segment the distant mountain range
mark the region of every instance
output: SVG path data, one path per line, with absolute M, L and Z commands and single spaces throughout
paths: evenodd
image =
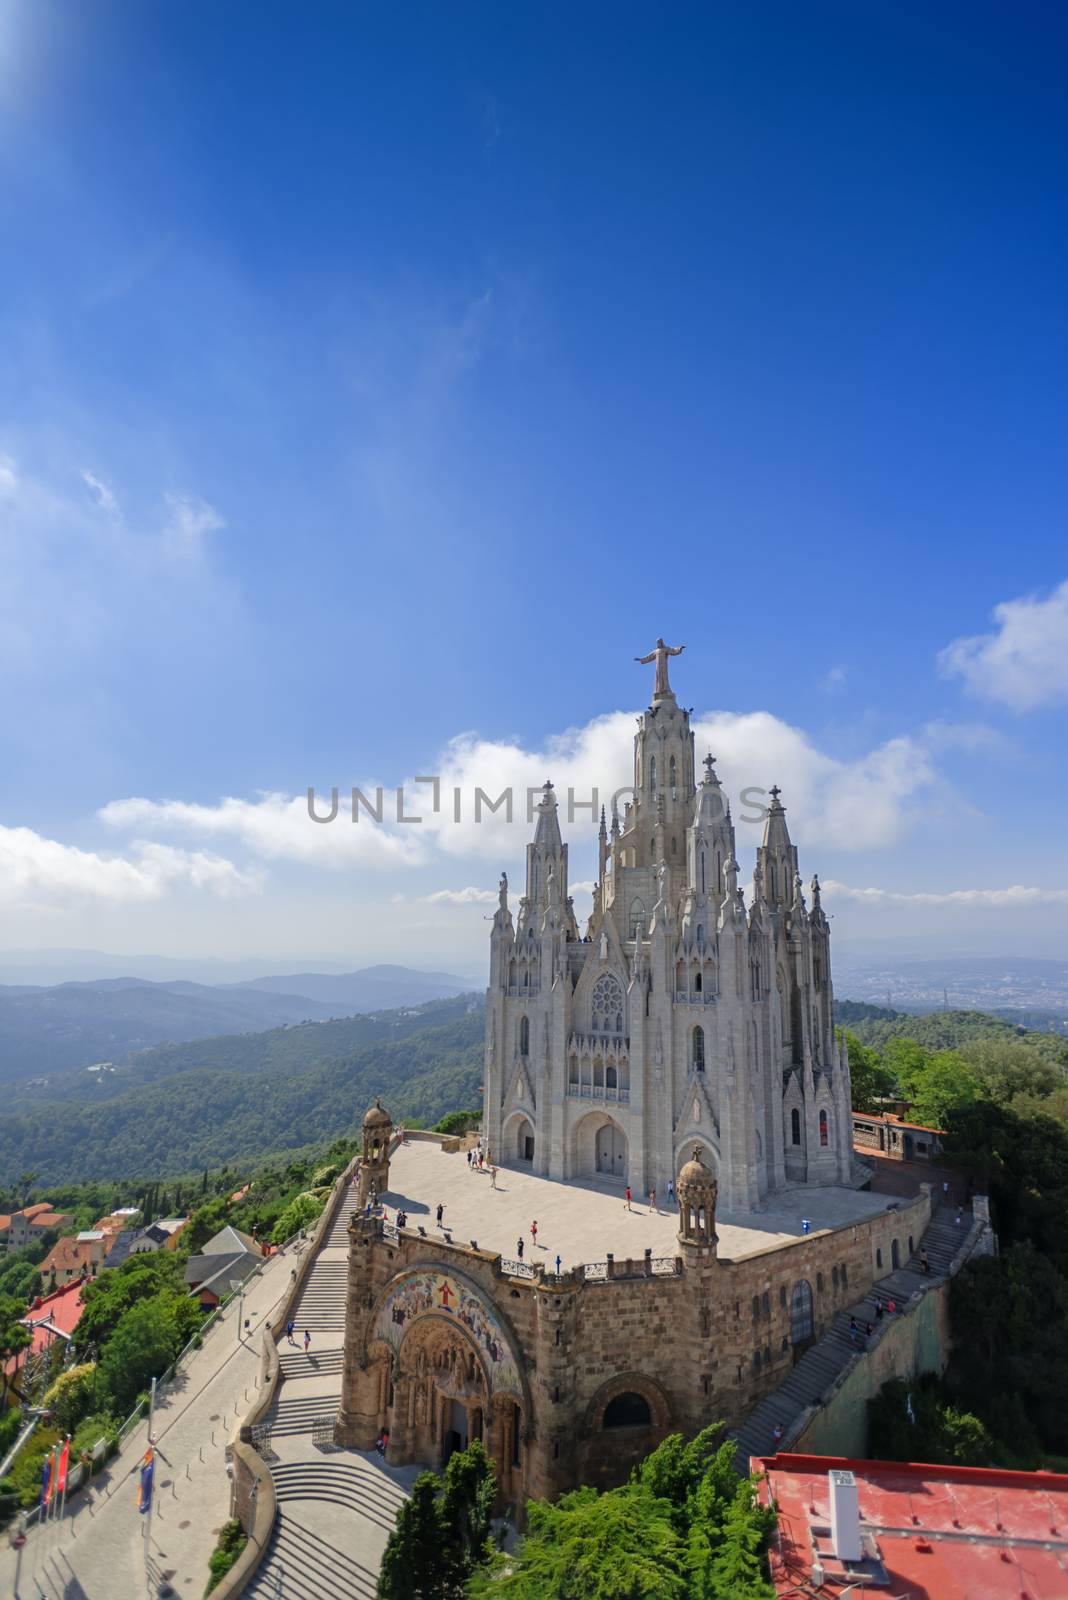
M 129 1052 L 167 1043 L 189 1041 L 417 1005 L 468 991 L 472 984 L 459 977 L 439 972 L 425 973 L 398 966 L 381 965 L 350 973 L 307 972 L 291 976 L 265 976 L 234 984 L 207 985 L 180 979 L 158 982 L 131 976 L 108 977 L 44 987 L 23 984 L 0 986 L 0 1084 L 13 1084 L 117 1061 Z
M 12 1183 L 18 1171 L 33 1170 L 41 1183 L 181 1175 L 210 1166 L 253 1164 L 355 1131 L 373 1095 L 381 1095 L 396 1118 L 417 1118 L 429 1126 L 454 1107 L 479 1107 L 483 1060 L 484 1017 L 481 996 L 467 995 L 370 1015 L 169 1045 L 133 1052 L 106 1074 L 60 1073 L 4 1094 L 0 1122 L 0 1186 Z

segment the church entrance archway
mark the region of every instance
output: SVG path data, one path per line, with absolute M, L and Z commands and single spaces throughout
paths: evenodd
M 521 1161 L 532 1163 L 534 1158 L 535 1136 L 533 1127 L 529 1120 L 524 1118 L 518 1125 L 515 1136 L 516 1140 L 516 1157 Z
M 596 1171 L 601 1174 L 623 1179 L 626 1175 L 627 1155 L 627 1138 L 615 1124 L 609 1123 L 598 1130 L 596 1141 Z

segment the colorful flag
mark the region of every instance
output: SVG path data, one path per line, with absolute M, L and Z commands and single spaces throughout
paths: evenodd
M 51 1491 L 51 1476 L 52 1456 L 50 1451 L 42 1461 L 42 1479 L 40 1504 L 43 1506 L 48 1504 Z
M 68 1435 L 65 1440 L 60 1453 L 56 1481 L 56 1495 L 62 1494 L 66 1488 L 70 1447 L 70 1439 Z
M 154 1454 L 150 1448 L 144 1457 L 140 1474 L 138 1508 L 141 1513 L 148 1512 L 151 1505 L 154 1469 Z

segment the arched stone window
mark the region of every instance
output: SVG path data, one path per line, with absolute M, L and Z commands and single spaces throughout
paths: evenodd
M 521 1056 L 528 1057 L 530 1052 L 530 1028 L 529 1019 L 526 1015 L 520 1018 L 519 1029 L 519 1052 Z
M 696 1026 L 692 1033 L 692 1065 L 694 1071 L 703 1073 L 705 1069 L 705 1044 L 704 1031 L 701 1026 Z
M 675 756 L 671 754 L 669 766 L 669 782 L 672 793 L 674 799 L 677 786 L 677 765 Z
M 605 1084 L 606 1088 L 613 1088 L 617 1087 L 617 1068 L 611 1065 L 607 1067 L 605 1075 Z
M 629 938 L 634 939 L 644 933 L 648 923 L 648 919 L 643 901 L 637 897 L 631 902 L 629 917 Z
M 649 785 L 651 793 L 656 793 L 657 780 L 656 758 L 653 754 L 650 758 L 650 780 Z
M 793 1287 L 790 1310 L 791 1322 L 791 1341 L 796 1346 L 812 1338 L 814 1330 L 812 1289 L 807 1280 L 798 1280 Z
M 791 1110 L 791 1133 L 792 1143 L 796 1146 L 801 1145 L 801 1120 L 799 1111 L 796 1107 Z
M 591 1025 L 593 1033 L 608 1033 L 623 1034 L 623 990 L 618 980 L 612 973 L 605 973 L 598 978 L 593 989 L 591 1005 Z
M 602 1424 L 604 1430 L 616 1428 L 649 1426 L 651 1422 L 651 1411 L 647 1400 L 641 1395 L 635 1392 L 626 1392 L 614 1397 L 605 1409 Z
M 702 993 L 703 984 L 702 973 L 696 972 L 694 980 L 694 989 L 696 993 Z
M 891 1262 L 892 1270 L 897 1270 L 900 1265 L 899 1243 L 896 1238 L 892 1240 L 891 1249 Z
M 829 1136 L 828 1119 L 826 1110 L 821 1110 L 819 1114 L 819 1139 L 821 1147 L 826 1147 L 829 1142 Z

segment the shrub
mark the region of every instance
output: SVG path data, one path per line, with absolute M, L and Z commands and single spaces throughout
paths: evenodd
M 73 1433 L 82 1418 L 88 1415 L 96 1403 L 98 1390 L 96 1363 L 89 1362 L 71 1368 L 59 1375 L 43 1395 L 43 1406 L 53 1413 L 56 1426 L 64 1433 Z
M 209 1594 L 232 1568 L 247 1544 L 247 1537 L 242 1528 L 240 1522 L 235 1519 L 229 1519 L 223 1526 L 220 1532 L 216 1547 L 209 1560 L 209 1581 L 204 1594 Z

